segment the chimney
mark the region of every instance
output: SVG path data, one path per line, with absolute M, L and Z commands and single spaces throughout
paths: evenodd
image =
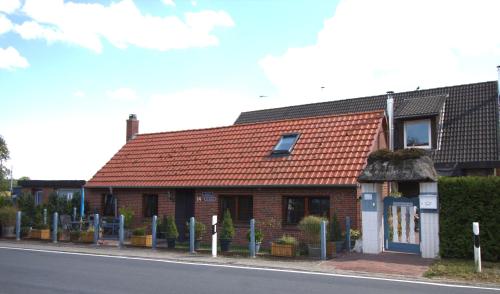
M 132 139 L 138 134 L 139 130 L 139 121 L 137 120 L 137 116 L 134 114 L 130 114 L 128 119 L 126 122 L 126 142 L 127 142 Z
M 393 96 L 394 92 L 388 90 L 387 95 L 387 117 L 389 129 L 389 148 L 392 152 L 394 149 L 394 125 L 393 121 L 394 113 L 394 101 Z

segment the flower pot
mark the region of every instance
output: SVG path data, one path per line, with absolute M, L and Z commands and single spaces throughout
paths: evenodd
M 232 240 L 228 239 L 230 240 L 224 239 L 220 239 L 221 249 L 222 252 L 226 252 L 230 251 L 230 247 L 231 243 Z
M 313 244 L 308 244 L 308 253 L 309 257 L 316 258 L 314 259 L 319 259 L 321 256 L 321 247 L 316 244 L 312 245 Z
M 70 241 L 73 242 L 78 242 L 80 238 L 80 232 L 78 231 L 74 232 L 70 232 Z
M 92 231 L 82 231 L 80 234 L 80 242 L 87 243 L 93 243 L 94 241 L 94 232 Z
M 131 243 L 133 246 L 148 247 L 152 247 L 152 235 L 138 236 L 134 236 L 134 234 L 131 238 Z
M 42 230 L 36 229 L 32 229 L 30 233 L 30 237 L 33 239 L 50 240 L 51 238 L 49 229 L 40 229 Z
M 256 242 L 255 245 L 255 254 L 258 254 L 260 250 L 261 243 L 260 242 Z M 251 243 L 248 244 L 249 252 L 251 251 Z
M 2 236 L 5 237 L 10 238 L 15 237 L 15 231 L 14 226 L 2 226 Z
M 271 242 L 271 255 L 276 256 L 290 257 L 294 257 L 295 255 L 295 245 L 287 244 L 278 244 L 273 242 L 272 244 Z
M 58 240 L 61 241 L 70 241 L 70 232 L 66 230 L 64 230 L 59 232 L 58 233 Z
M 176 244 L 176 239 L 174 238 L 167 238 L 167 247 L 171 249 L 174 249 Z

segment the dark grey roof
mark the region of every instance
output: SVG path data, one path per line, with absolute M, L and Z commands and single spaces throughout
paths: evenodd
M 433 114 L 442 109 L 444 114 L 441 136 L 441 145 L 439 150 L 434 150 L 431 156 L 435 163 L 490 162 L 499 162 L 498 107 L 497 99 L 498 91 L 497 81 L 485 82 L 398 93 L 394 94 L 395 104 L 395 117 L 399 115 L 423 116 Z M 326 115 L 369 111 L 386 108 L 387 95 L 382 95 L 302 105 L 246 112 L 242 112 L 235 123 L 239 124 Z
M 86 182 L 85 180 L 19 180 L 18 185 L 24 188 L 56 188 L 54 189 L 61 188 L 80 188 L 84 186 Z

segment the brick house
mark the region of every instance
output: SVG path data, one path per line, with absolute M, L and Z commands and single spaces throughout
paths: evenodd
M 20 188 L 20 193 L 28 193 L 34 196 L 35 204 L 37 205 L 47 203 L 50 195 L 55 192 L 59 197 L 63 197 L 67 199 L 72 199 L 73 195 L 80 192 L 84 186 L 86 182 L 85 180 L 19 180 L 17 184 Z
M 116 216 L 120 206 L 134 209 L 136 226 L 149 221 L 152 215 L 171 215 L 175 217 L 181 240 L 184 236 L 185 222 L 192 216 L 209 226 L 212 214 L 221 216 L 226 209 L 230 210 L 236 229 L 236 243 L 244 244 L 250 218 L 256 218 L 257 226 L 263 229 L 266 244 L 284 234 L 298 235 L 297 223 L 303 216 L 312 214 L 330 217 L 336 212 L 341 220 L 350 215 L 354 227 L 360 227 L 359 187 L 356 179 L 367 161 L 368 153 L 387 146 L 384 130 L 386 126 L 383 110 L 352 114 L 332 115 L 244 124 L 215 128 L 147 134 L 138 134 L 139 122 L 133 114 L 127 121 L 127 142 L 86 184 L 86 199 L 90 201 L 91 210 L 96 210 L 105 216 Z M 205 236 L 208 241 L 208 231 Z

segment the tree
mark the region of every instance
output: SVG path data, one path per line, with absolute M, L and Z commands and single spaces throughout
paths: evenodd
M 7 147 L 7 145 L 3 137 L 0 134 L 0 191 L 4 191 L 8 190 L 9 184 L 8 186 L 8 181 L 5 180 L 10 172 L 5 166 L 4 168 L 4 163 L 8 158 L 9 160 L 9 151 Z

